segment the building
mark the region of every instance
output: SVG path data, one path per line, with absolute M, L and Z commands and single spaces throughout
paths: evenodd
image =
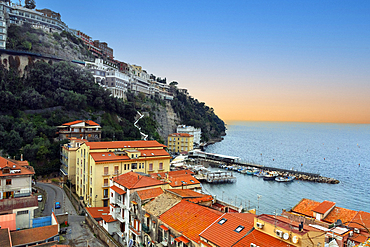
M 34 217 L 34 211 L 38 206 L 37 196 L 32 196 L 32 177 L 35 173 L 33 167 L 29 166 L 28 161 L 17 161 L 0 157 L 0 215 L 15 214 L 16 228 L 19 229 L 28 228 L 32 227 L 32 221 Z
M 196 128 L 192 126 L 180 125 L 178 125 L 177 129 L 177 133 L 186 133 L 194 136 L 194 145 L 198 147 L 201 142 L 201 130 L 200 128 Z
M 64 181 L 67 181 L 67 179 L 73 184 L 75 184 L 76 178 L 76 153 L 77 149 L 81 146 L 81 144 L 88 141 L 85 139 L 80 139 L 73 137 L 71 137 L 69 143 L 63 145 L 61 149 L 61 156 L 60 163 L 61 161 L 61 166 L 60 170 L 64 177 Z
M 76 193 L 84 201 L 86 205 L 102 207 L 108 207 L 109 193 L 109 179 L 131 171 L 140 172 L 148 174 L 152 173 L 169 171 L 170 156 L 164 149 L 166 146 L 155 141 L 114 141 L 112 142 L 89 142 L 83 143 L 77 151 L 76 158 Z
M 108 58 L 112 60 L 113 58 L 113 49 L 107 46 L 109 45 L 105 42 L 101 42 L 98 40 L 94 40 L 93 43 L 95 47 L 100 49 L 104 57 Z
M 169 135 L 168 136 L 168 148 L 171 152 L 175 153 L 188 152 L 192 150 L 193 150 L 194 142 L 194 136 L 186 133 L 174 133 Z
M 6 42 L 7 27 L 11 24 L 19 25 L 23 25 L 23 23 L 29 23 L 35 27 L 39 28 L 43 28 L 50 32 L 59 31 L 59 32 L 64 30 L 69 32 L 70 30 L 66 24 L 61 20 L 61 15 L 55 12 L 48 9 L 37 10 L 30 9 L 23 7 L 19 4 L 11 3 L 11 1 L 0 1 L 0 49 L 6 49 Z
M 354 246 L 364 242 L 370 237 L 370 213 L 362 211 L 356 211 L 336 206 L 336 203 L 328 201 L 319 202 L 309 199 L 304 198 L 288 212 L 284 210 L 282 215 L 287 217 L 291 220 L 300 222 L 301 221 L 306 225 L 314 226 L 316 228 L 327 233 L 326 235 L 328 243 L 333 241 L 336 245 L 332 246 Z
M 116 71 L 107 71 L 106 73 L 105 71 L 106 77 L 105 84 L 104 86 L 108 88 L 110 90 L 113 97 L 122 98 L 126 98 L 125 96 L 126 92 L 130 89 L 130 80 L 129 76 L 124 73 Z
M 58 126 L 59 140 L 62 140 L 74 137 L 74 138 L 85 139 L 89 141 L 100 141 L 101 137 L 101 126 L 93 121 L 89 120 L 78 120 L 71 122 L 62 124 L 61 126 Z
M 141 240 L 144 234 L 142 224 L 146 219 L 141 206 L 146 202 L 158 196 L 163 193 L 163 187 L 167 187 L 167 183 L 152 178 L 148 176 L 144 176 L 134 172 L 129 172 L 113 178 L 110 181 L 111 194 L 110 195 L 110 211 L 114 220 L 117 220 L 117 224 L 116 229 L 120 229 L 116 233 L 118 241 L 128 246 L 130 240 L 139 244 L 138 239 Z
M 188 189 L 195 190 L 200 189 L 201 191 L 201 183 L 193 176 L 194 174 L 195 173 L 189 170 L 178 170 L 176 171 L 172 171 L 156 173 L 152 173 L 150 177 L 166 182 L 170 185 L 171 188 L 176 189 Z

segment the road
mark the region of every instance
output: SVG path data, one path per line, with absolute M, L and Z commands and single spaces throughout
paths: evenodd
M 43 212 L 43 216 L 50 216 L 53 209 L 56 201 L 60 202 L 62 208 L 54 210 L 56 215 L 68 212 L 68 220 L 69 226 L 67 232 L 68 233 L 62 236 L 66 239 L 64 244 L 68 244 L 72 246 L 83 246 L 96 247 L 107 246 L 104 243 L 94 236 L 85 222 L 85 216 L 80 216 L 76 213 L 75 209 L 69 199 L 66 195 L 63 189 L 53 184 L 43 183 L 37 183 L 37 186 L 45 190 L 47 194 L 47 199 L 45 204 L 45 208 Z

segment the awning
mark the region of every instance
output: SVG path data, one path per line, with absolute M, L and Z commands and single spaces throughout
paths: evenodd
M 150 216 L 147 212 L 144 216 L 149 218 Z
M 165 226 L 163 225 L 160 225 L 160 229 L 161 228 L 166 231 L 170 230 Z
M 137 202 L 133 201 L 131 201 L 132 204 L 137 205 Z
M 190 242 L 188 239 L 183 236 L 181 236 L 177 238 L 176 237 L 175 241 L 180 242 L 182 242 L 186 244 Z
M 125 194 L 126 192 L 122 189 L 121 189 L 118 187 L 114 185 L 109 188 L 113 190 L 116 192 L 121 195 Z

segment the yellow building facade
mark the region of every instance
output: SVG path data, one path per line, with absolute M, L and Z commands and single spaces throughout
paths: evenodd
M 168 148 L 170 151 L 179 153 L 184 152 L 188 152 L 192 150 L 193 150 L 194 142 L 194 136 L 186 133 L 175 133 L 168 135 Z
M 112 142 L 89 142 L 82 144 L 76 153 L 76 194 L 88 205 L 94 207 L 104 207 L 108 206 L 110 192 L 109 185 L 109 179 L 131 171 L 149 174 L 159 172 L 168 172 L 170 168 L 170 156 L 164 148 L 167 146 L 161 144 L 156 141 L 116 141 Z

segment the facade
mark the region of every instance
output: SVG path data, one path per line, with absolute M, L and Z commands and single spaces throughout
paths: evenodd
M 161 144 L 156 141 L 115 141 L 113 142 L 89 142 L 83 143 L 77 151 L 76 156 L 76 193 L 84 201 L 86 205 L 93 206 L 104 207 L 108 206 L 109 200 L 109 179 L 131 171 L 140 172 L 148 174 L 152 173 L 169 171 L 170 155 L 163 149 L 167 146 Z
M 107 46 L 109 45 L 105 42 L 101 42 L 98 40 L 94 40 L 93 42 L 94 46 L 100 49 L 104 57 L 106 57 L 110 59 L 113 59 L 113 49 Z
M 126 92 L 130 89 L 130 80 L 129 76 L 123 73 L 116 71 L 107 71 L 106 74 L 105 87 L 106 87 L 110 90 L 113 97 L 122 98 L 126 98 L 125 96 Z
M 37 197 L 32 195 L 32 177 L 35 173 L 33 167 L 29 166 L 27 161 L 17 161 L 0 157 L 0 215 L 13 214 L 15 215 L 17 229 L 29 228 L 32 227 L 32 221 L 34 217 L 34 211 L 38 206 Z
M 192 175 L 195 173 L 189 170 L 178 170 L 176 171 L 162 172 L 158 173 L 154 173 L 150 174 L 151 177 L 166 182 L 170 185 L 170 188 L 177 189 L 186 189 L 197 190 L 197 189 L 201 190 L 201 183 Z
M 136 246 L 141 242 L 144 232 L 142 223 L 145 222 L 146 218 L 141 206 L 149 200 L 163 193 L 163 189 L 168 185 L 166 183 L 152 178 L 148 176 L 144 176 L 134 172 L 129 172 L 110 179 L 110 186 L 111 190 L 110 199 L 110 213 L 117 222 L 116 238 L 123 244 L 129 246 L 129 242 L 132 241 Z
M 41 27 L 45 28 L 50 31 L 64 31 L 62 30 L 71 31 L 65 23 L 61 21 L 61 15 L 55 12 L 48 9 L 36 10 L 29 9 L 21 6 L 21 5 L 5 1 L 0 1 L 0 49 L 6 49 L 6 39 L 7 27 L 11 24 L 21 25 L 24 23 L 29 23 L 37 27 Z
M 64 144 L 61 149 L 61 166 L 60 170 L 63 175 L 64 176 L 65 176 L 64 182 L 68 179 L 71 183 L 75 184 L 76 178 L 76 153 L 77 149 L 81 146 L 81 144 L 88 141 L 85 139 L 78 139 L 74 137 L 72 137 L 68 139 L 70 139 L 70 143 Z
M 170 151 L 175 153 L 188 152 L 192 150 L 193 150 L 194 142 L 194 136 L 186 133 L 174 133 L 169 135 L 168 136 L 168 148 Z
M 200 128 L 196 128 L 192 126 L 180 125 L 177 128 L 177 133 L 186 133 L 194 136 L 194 145 L 198 147 L 201 141 L 201 130 Z
M 59 140 L 62 140 L 70 138 L 75 138 L 84 139 L 90 141 L 100 141 L 101 137 L 101 129 L 100 125 L 90 120 L 79 120 L 67 123 L 66 123 L 60 126 L 58 126 L 59 134 Z

